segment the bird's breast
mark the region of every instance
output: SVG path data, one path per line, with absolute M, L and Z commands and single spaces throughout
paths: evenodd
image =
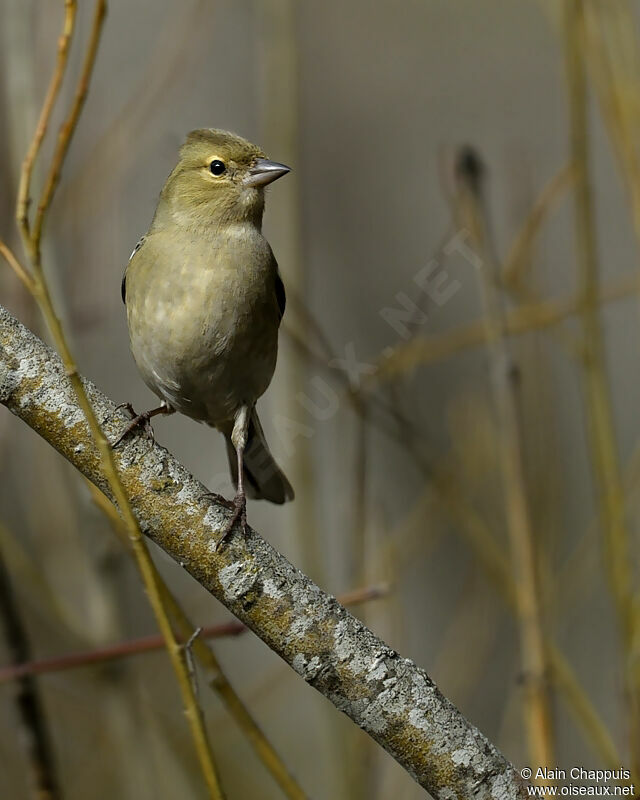
M 181 243 L 179 237 L 163 242 L 149 237 L 131 262 L 127 275 L 127 306 L 132 352 L 147 384 L 170 404 L 190 416 L 215 424 L 233 415 L 240 404 L 254 402 L 267 388 L 275 367 L 279 318 L 273 290 L 273 276 L 270 271 L 271 251 L 261 236 L 248 237 L 237 231 L 207 242 L 189 240 Z

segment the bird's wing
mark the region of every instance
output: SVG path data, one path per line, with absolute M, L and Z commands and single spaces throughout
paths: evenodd
M 277 304 L 278 305 L 280 321 L 282 320 L 285 311 L 286 303 L 286 297 L 285 288 L 279 272 L 278 264 L 271 250 L 271 259 L 274 278 L 274 285 Z
M 121 284 L 121 294 L 123 303 L 126 305 L 126 280 L 127 268 L 125 268 Z M 145 241 L 145 237 L 143 235 L 137 243 L 131 254 L 129 258 L 129 264 L 137 252 L 141 247 Z
M 276 298 L 277 300 L 281 321 L 284 314 L 286 305 L 286 296 L 284 284 L 280 276 L 279 271 L 277 271 L 275 278 L 275 286 Z

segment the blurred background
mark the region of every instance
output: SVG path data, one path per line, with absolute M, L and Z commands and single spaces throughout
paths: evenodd
M 640 768 L 640 597 L 636 571 L 640 506 L 639 248 L 640 242 L 640 50 L 638 4 L 629 0 L 362 2 L 111 0 L 92 86 L 45 230 L 44 262 L 81 371 L 113 399 L 143 410 L 155 405 L 130 356 L 119 281 L 130 252 L 150 222 L 156 198 L 188 130 L 219 126 L 240 133 L 294 169 L 268 193 L 265 229 L 280 265 L 289 298 L 275 380 L 258 405 L 268 439 L 295 488 L 296 501 L 284 508 L 249 502 L 250 523 L 329 593 L 382 584 L 385 596 L 352 609 L 383 639 L 425 668 L 445 694 L 518 766 Z M 153 618 L 133 563 L 82 480 L 57 454 L 5 410 L 0 408 L 0 550 L 32 660 L 95 650 L 156 632 Z M 38 677 L 61 798 L 199 798 L 205 794 L 169 660 L 163 650 Z M 394 761 L 250 634 L 212 642 L 226 674 L 307 794 L 314 798 L 411 800 L 426 795 Z M 3 0 L 0 4 L 0 236 L 19 247 L 13 216 L 20 169 L 55 60 L 63 3 Z M 199 695 L 229 798 L 279 798 L 283 795 L 214 694 L 203 683 Z M 155 436 L 210 488 L 232 495 L 222 438 L 183 417 L 156 421 Z M 0 797 L 32 797 L 12 681 L 0 685 Z M 228 612 L 155 547 L 156 563 L 196 624 L 228 621 Z M 67 79 L 41 163 L 46 164 L 79 70 L 94 5 L 82 0 Z M 43 336 L 39 312 L 5 264 L 0 272 L 0 303 Z M 15 657 L 0 639 L 0 666 Z

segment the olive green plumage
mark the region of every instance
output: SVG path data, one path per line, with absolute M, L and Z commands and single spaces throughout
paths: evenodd
M 163 187 L 152 224 L 131 257 L 123 283 L 132 352 L 145 383 L 172 409 L 219 429 L 226 437 L 234 483 L 238 477 L 238 463 L 244 466 L 239 491 L 280 503 L 293 498 L 291 486 L 269 453 L 254 405 L 267 388 L 275 370 L 279 324 L 284 310 L 284 291 L 272 251 L 261 231 L 265 185 L 288 171 L 288 167 L 267 160 L 260 148 L 231 133 L 218 130 L 198 130 L 191 133 L 180 150 L 180 158 Z

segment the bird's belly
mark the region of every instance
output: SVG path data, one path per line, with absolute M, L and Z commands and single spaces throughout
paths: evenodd
M 216 426 L 230 420 L 241 405 L 254 403 L 268 387 L 275 368 L 277 348 L 278 317 L 267 297 L 261 297 L 260 291 L 239 296 L 233 291 L 221 291 L 218 281 L 217 292 L 208 302 L 198 303 L 176 295 L 174 286 L 171 294 L 151 289 L 146 294 L 143 308 L 130 314 L 129 322 L 132 353 L 147 385 L 175 409 L 193 418 Z M 190 288 L 204 298 L 213 296 L 204 286 Z

